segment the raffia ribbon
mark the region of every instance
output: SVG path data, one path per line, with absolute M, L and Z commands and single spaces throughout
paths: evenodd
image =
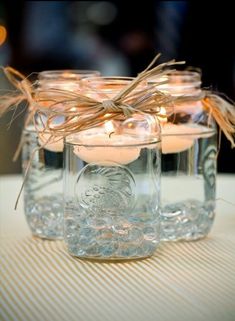
M 24 101 L 29 105 L 29 113 L 25 122 L 26 127 L 33 119 L 36 129 L 39 133 L 50 132 L 51 136 L 40 148 L 44 147 L 54 139 L 58 139 L 79 131 L 94 127 L 109 119 L 119 119 L 130 115 L 135 112 L 156 114 L 160 111 L 160 106 L 172 104 L 173 99 L 170 95 L 166 95 L 162 93 L 154 86 L 142 89 L 135 90 L 142 82 L 150 77 L 155 76 L 161 77 L 167 73 L 168 68 L 185 62 L 176 62 L 172 60 L 154 67 L 153 66 L 160 55 L 159 53 L 146 69 L 142 72 L 116 95 L 111 99 L 103 99 L 100 101 L 89 97 L 80 93 L 56 89 L 42 90 L 38 88 L 17 71 L 10 67 L 2 68 L 10 82 L 17 88 L 18 92 L 4 95 L 1 97 L 0 108 L 0 116 L 13 107 L 17 108 L 20 103 Z M 25 177 L 16 201 L 15 207 L 16 209 L 32 161 L 35 154 L 39 147 L 33 151 L 25 171 Z M 65 116 L 65 120 L 61 125 L 53 126 L 54 121 L 57 116 Z M 41 121 L 42 129 L 38 128 L 38 123 L 34 120 L 37 113 L 37 121 L 41 119 L 44 114 L 47 120 L 45 123 Z M 18 155 L 23 143 L 22 139 L 17 150 Z
M 35 127 L 38 132 L 47 132 L 51 133 L 51 140 L 57 137 L 66 136 L 79 131 L 94 127 L 104 122 L 104 120 L 117 119 L 130 116 L 133 112 L 159 114 L 161 105 L 168 109 L 168 114 L 174 112 L 173 107 L 175 103 L 189 100 L 193 100 L 193 97 L 182 96 L 177 98 L 164 94 L 158 90 L 156 85 L 142 89 L 138 86 L 144 81 L 152 77 L 161 77 L 167 73 L 170 67 L 185 62 L 176 62 L 172 60 L 154 67 L 153 66 L 160 55 L 159 53 L 146 69 L 118 93 L 115 97 L 99 100 L 93 99 L 82 93 L 68 91 L 58 89 L 40 90 L 19 72 L 10 67 L 7 67 L 3 69 L 8 79 L 19 91 L 1 96 L 0 107 L 0 116 L 14 106 L 16 108 L 21 102 L 25 101 L 29 106 L 29 112 L 25 121 L 25 127 L 33 120 L 36 113 L 41 126 L 35 122 Z M 201 100 L 205 109 L 215 120 L 233 147 L 235 146 L 235 106 L 217 94 L 209 91 L 203 91 L 201 97 L 196 96 L 195 100 Z M 59 116 L 64 116 L 66 120 L 59 125 L 54 126 L 54 121 Z M 22 146 L 22 141 L 15 155 L 16 159 Z M 47 122 L 40 122 L 43 115 L 46 116 Z M 94 88 L 90 89 L 94 92 Z M 63 107 L 61 110 L 61 103 Z
M 25 101 L 29 106 L 29 113 L 25 122 L 26 127 L 36 113 L 46 115 L 48 119 L 45 130 L 49 130 L 54 135 L 68 130 L 67 134 L 94 126 L 102 122 L 102 118 L 106 118 L 106 114 L 111 114 L 112 119 L 121 115 L 126 117 L 135 112 L 158 113 L 160 105 L 170 105 L 174 99 L 170 95 L 166 95 L 157 90 L 156 86 L 149 87 L 147 91 L 144 89 L 135 90 L 141 83 L 151 77 L 161 77 L 166 74 L 169 68 L 175 65 L 185 63 L 172 60 L 154 67 L 153 66 L 160 55 L 159 53 L 146 69 L 142 72 L 132 81 L 117 94 L 114 98 L 101 101 L 91 98 L 81 93 L 57 89 L 42 90 L 38 88 L 22 75 L 22 74 L 10 67 L 2 68 L 10 82 L 15 86 L 18 91 L 10 94 L 2 95 L 0 105 L 0 116 L 12 107 L 16 108 L 21 102 Z M 52 126 L 53 121 L 58 115 L 62 115 L 66 116 L 66 122 L 56 127 Z M 71 119 L 76 117 L 77 121 L 77 125 L 70 128 L 71 123 Z M 76 107 L 76 112 L 71 111 Z M 59 105 L 63 104 L 63 110 Z
M 66 136 L 76 132 L 97 126 L 110 119 L 123 119 L 123 117 L 128 117 L 135 112 L 144 113 L 157 114 L 162 105 L 170 106 L 173 102 L 174 98 L 159 91 L 156 86 L 152 86 L 141 88 L 141 84 L 150 77 L 155 76 L 161 77 L 167 73 L 169 67 L 177 64 L 181 64 L 184 62 L 176 62 L 173 60 L 150 69 L 159 56 L 159 54 L 148 67 L 111 99 L 108 97 L 104 98 L 102 93 L 102 99 L 98 100 L 90 97 L 83 93 L 66 93 L 60 90 L 38 91 L 35 98 L 39 106 L 43 101 L 48 100 L 48 94 L 55 98 L 47 109 L 39 107 L 37 110 L 37 114 L 47 119 L 47 122 L 42 124 L 45 131 L 49 132 L 54 136 Z M 55 120 L 58 116 L 65 116 L 65 121 L 59 125 L 54 126 Z M 93 87 L 91 92 L 100 94 Z M 63 105 L 63 110 L 61 110 L 61 102 Z M 64 99 L 61 99 L 61 95 L 64 95 Z
M 18 91 L 12 94 L 2 95 L 0 103 L 0 116 L 13 107 L 17 108 L 20 103 L 24 101 L 29 105 L 29 113 L 25 122 L 25 127 L 33 120 L 37 131 L 40 133 L 50 132 L 51 136 L 41 148 L 45 147 L 48 143 L 55 139 L 60 139 L 76 132 L 98 126 L 107 120 L 114 119 L 122 119 L 136 112 L 143 113 L 156 114 L 160 115 L 160 107 L 163 106 L 171 112 L 175 102 L 181 102 L 194 99 L 190 97 L 183 96 L 175 98 L 165 94 L 158 90 L 156 84 L 145 88 L 138 87 L 142 82 L 147 80 L 152 77 L 161 77 L 168 73 L 170 67 L 185 63 L 173 60 L 153 67 L 160 54 L 158 54 L 153 60 L 148 67 L 111 99 L 105 99 L 97 100 L 81 93 L 57 89 L 42 90 L 38 88 L 22 75 L 22 74 L 10 67 L 3 68 L 5 74 Z M 216 121 L 219 127 L 231 143 L 233 148 L 235 145 L 235 106 L 216 94 L 210 92 L 204 91 L 201 98 L 204 107 Z M 54 125 L 54 121 L 59 116 L 64 116 L 65 121 L 58 125 Z M 42 118 L 42 116 L 46 116 L 47 122 L 41 121 L 41 129 L 38 123 Z M 32 156 L 25 174 L 26 178 L 33 155 Z M 16 152 L 18 154 L 22 146 L 22 140 Z M 37 122 L 35 122 L 35 115 L 37 114 Z M 20 193 L 15 204 L 17 205 Z M 165 83 L 159 81 L 158 85 Z M 195 97 L 196 101 L 200 97 Z
M 219 129 L 221 129 L 226 137 L 231 143 L 231 147 L 234 148 L 235 146 L 235 105 L 230 103 L 221 97 L 217 94 L 213 94 L 212 92 L 207 92 L 206 90 L 205 95 L 205 96 L 202 101 L 204 107 L 208 112 L 215 120 L 218 125 Z

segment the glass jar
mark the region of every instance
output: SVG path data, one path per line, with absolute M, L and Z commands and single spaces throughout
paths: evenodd
M 199 73 L 191 71 L 172 71 L 165 77 L 167 83 L 159 86 L 158 89 L 175 97 L 183 96 L 184 101 L 180 100 L 175 102 L 171 113 L 168 117 L 163 115 L 160 119 L 162 130 L 162 163 L 161 194 L 161 222 L 162 240 L 195 240 L 206 236 L 209 232 L 213 224 L 215 212 L 216 163 L 217 149 L 216 126 L 212 117 L 204 110 L 202 102 L 201 77 Z
M 80 80 L 92 77 L 97 77 L 101 76 L 99 71 L 91 70 L 50 70 L 48 71 L 43 71 L 39 73 L 38 78 L 38 84 L 40 88 L 41 89 L 45 90 L 50 89 L 60 89 L 64 90 L 73 91 L 79 90 L 81 89 L 81 85 Z
M 63 140 L 59 141 L 50 143 L 38 150 L 35 154 L 28 174 L 24 186 L 24 208 L 27 221 L 33 235 L 43 238 L 52 239 L 63 239 L 63 186 Z M 60 71 L 44 71 L 40 73 L 38 77 L 38 89 L 45 91 L 50 89 L 75 91 L 76 92 L 80 90 L 80 80 L 83 78 L 100 75 L 98 71 L 87 71 L 80 70 L 70 71 L 62 70 Z M 42 136 L 38 137 L 37 133 L 34 126 L 31 123 L 23 132 L 22 166 L 24 173 L 31 155 L 35 148 L 42 146 L 48 138 L 46 134 Z
M 160 179 L 160 132 L 158 124 L 153 116 L 135 113 L 127 117 L 106 120 L 99 126 L 76 133 L 67 137 L 65 144 L 64 183 L 64 199 L 65 203 L 64 224 L 64 238 L 70 254 L 81 258 L 111 260 L 119 260 L 143 258 L 152 255 L 158 245 L 160 238 L 160 219 L 159 215 Z M 107 97 L 111 98 L 129 81 L 121 79 L 106 79 L 101 80 L 101 87 L 90 80 L 92 87 L 99 88 L 93 95 L 97 97 Z

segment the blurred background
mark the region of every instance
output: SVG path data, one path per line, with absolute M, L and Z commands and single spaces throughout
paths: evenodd
M 235 100 L 235 63 L 234 38 L 234 21 L 232 3 L 217 1 L 207 7 L 198 2 L 180 1 L 139 1 L 115 1 L 17 1 L 13 3 L 10 1 L 0 2 L 0 66 L 10 65 L 26 75 L 44 70 L 63 69 L 92 69 L 99 70 L 104 75 L 118 75 L 135 76 L 144 69 L 158 52 L 162 53 L 161 62 L 171 59 L 186 60 L 188 66 L 193 66 L 203 69 L 203 86 L 225 93 L 230 99 Z M 12 158 L 22 130 L 23 114 L 8 128 L 12 115 L 9 113 L 0 119 L 0 174 L 7 174 L 20 172 L 20 161 L 13 163 Z M 218 171 L 228 173 L 235 172 L 235 151 L 230 149 L 230 143 L 223 137 L 218 162 Z M 8 89 L 10 85 L 0 72 L 0 90 Z

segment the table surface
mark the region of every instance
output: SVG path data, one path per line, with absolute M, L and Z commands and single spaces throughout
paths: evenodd
M 0 176 L 0 225 L 1 247 L 1 301 L 2 311 L 0 315 L 0 320 L 29 321 L 114 321 L 118 320 L 125 321 L 175 321 L 182 320 L 235 321 L 235 205 L 229 204 L 235 202 L 235 175 L 224 175 L 217 178 L 217 213 L 213 229 L 208 237 L 199 241 L 191 242 L 162 243 L 154 255 L 148 259 L 136 261 L 109 263 L 88 261 L 76 259 L 67 254 L 63 241 L 48 241 L 32 237 L 25 221 L 21 199 L 17 212 L 13 209 L 15 200 L 22 181 L 20 176 Z

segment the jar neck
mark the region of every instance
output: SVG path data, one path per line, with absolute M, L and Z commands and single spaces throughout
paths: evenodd
M 98 77 L 83 79 L 82 82 L 84 84 L 84 88 L 88 88 L 86 94 L 89 96 L 98 100 L 112 99 L 114 96 L 118 94 L 132 82 L 135 78 L 131 77 L 112 76 L 109 76 L 105 77 Z M 140 91 L 141 90 L 146 87 L 147 89 L 147 83 L 143 80 L 137 87 L 132 90 L 132 94 Z
M 81 80 L 85 78 L 94 77 L 99 77 L 100 75 L 101 74 L 97 71 L 93 70 L 56 70 L 50 71 L 43 71 L 39 73 L 38 78 L 38 88 L 46 90 L 47 89 L 53 89 L 51 88 L 66 90 L 73 90 L 77 89 Z
M 171 71 L 156 81 L 156 83 L 160 82 L 165 81 L 166 83 L 158 85 L 158 89 L 163 92 L 167 94 L 169 94 L 175 97 L 180 96 L 185 96 L 200 97 L 202 93 L 201 84 L 201 77 L 200 73 L 193 71 Z

